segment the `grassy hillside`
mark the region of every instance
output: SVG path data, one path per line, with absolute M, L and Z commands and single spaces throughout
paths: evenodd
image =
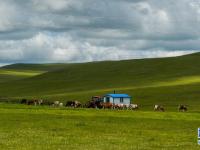
M 72 99 L 83 101 L 89 100 L 92 95 L 99 95 L 114 91 L 127 93 L 133 96 L 134 103 L 138 103 L 145 106 L 145 104 L 147 109 L 156 103 L 170 106 L 174 106 L 181 103 L 187 104 L 197 109 L 197 104 L 200 108 L 200 96 L 199 92 L 200 86 L 200 53 L 193 54 L 179 57 L 170 58 L 148 59 L 135 60 L 113 61 L 98 62 L 74 64 L 56 64 L 59 66 L 54 66 L 52 70 L 46 69 L 44 73 L 17 81 L 11 81 L 0 84 L 0 97 L 16 98 L 18 99 L 23 97 L 32 98 L 43 98 L 53 100 L 62 100 L 64 101 Z M 31 68 L 36 71 L 42 71 L 34 68 L 42 68 L 46 65 L 27 65 L 12 65 L 4 68 L 20 69 Z
M 67 65 L 68 64 L 15 64 L 11 65 L 8 65 L 1 68 L 0 69 L 0 83 L 5 82 L 11 81 L 18 80 L 31 77 L 38 75 L 39 75 L 48 71 L 51 71 L 59 69 Z
M 68 149 L 73 150 L 84 150 L 88 149 L 97 150 L 131 150 L 135 149 L 146 150 L 197 150 L 200 148 L 197 144 L 197 129 L 200 123 L 200 113 L 184 113 L 172 112 L 162 113 L 158 112 L 130 111 L 83 109 L 58 109 L 47 107 L 31 107 L 20 105 L 14 105 L 0 104 L 0 149 L 3 150 L 13 149 L 18 150 L 46 150 L 55 149 L 64 150 Z
M 60 69 L 68 65 L 69 64 L 64 64 L 60 63 L 56 64 L 22 64 L 18 63 L 20 64 L 15 64 L 4 66 L 3 65 L 2 69 L 15 70 L 26 70 L 41 71 L 51 71 Z

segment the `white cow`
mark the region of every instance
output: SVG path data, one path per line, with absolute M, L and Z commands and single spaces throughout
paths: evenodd
M 38 105 L 40 105 L 44 102 L 42 101 L 44 100 L 40 99 L 38 100 L 37 101 Z
M 154 107 L 154 111 L 158 110 L 159 109 L 159 105 L 155 105 Z
M 59 107 L 63 107 L 63 103 L 59 103 Z
M 130 104 L 129 107 L 129 109 L 134 110 L 135 109 L 139 109 L 138 104 Z
M 163 106 L 161 105 L 155 105 L 154 107 L 154 111 L 160 111 L 164 112 L 165 110 Z
M 53 103 L 53 107 L 58 107 L 60 103 L 59 101 L 54 101 Z

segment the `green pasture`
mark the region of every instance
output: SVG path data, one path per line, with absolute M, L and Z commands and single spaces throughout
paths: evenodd
M 199 149 L 197 142 L 197 129 L 200 125 L 200 113 L 190 112 L 185 113 L 177 112 L 167 112 L 139 111 L 107 110 L 85 109 L 54 108 L 46 106 L 28 106 L 16 104 L 0 104 L 0 149 L 3 150 L 32 150 L 30 149 L 45 150 L 51 149 L 64 150 L 68 149 L 75 150 L 119 150 L 162 150 L 194 150 Z

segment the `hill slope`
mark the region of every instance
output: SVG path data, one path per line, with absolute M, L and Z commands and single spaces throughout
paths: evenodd
M 115 61 L 95 62 L 89 63 L 61 65 L 63 67 L 56 67 L 52 70 L 47 70 L 43 73 L 32 77 L 16 81 L 2 83 L 0 86 L 0 97 L 20 98 L 23 97 L 41 97 L 49 99 L 61 99 L 59 100 L 77 99 L 82 101 L 86 101 L 93 95 L 104 94 L 108 92 L 112 92 L 115 88 L 118 92 L 125 92 L 131 94 L 134 98 L 135 102 L 145 105 L 150 105 L 157 103 L 172 105 L 176 103 L 189 103 L 193 105 L 200 104 L 200 97 L 199 93 L 200 85 L 200 53 L 193 54 L 179 57 L 169 58 L 149 59 L 133 60 Z M 10 66 L 9 68 L 15 68 L 15 66 Z
M 5 82 L 11 81 L 18 80 L 31 77 L 44 73 L 48 71 L 51 71 L 59 69 L 67 65 L 68 64 L 15 64 L 11 65 L 8 65 L 0 68 L 0 83 Z

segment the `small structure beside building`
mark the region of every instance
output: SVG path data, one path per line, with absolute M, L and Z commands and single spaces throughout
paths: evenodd
M 131 104 L 131 101 L 132 97 L 127 94 L 108 94 L 104 96 L 103 101 L 105 103 L 119 104 L 123 104 L 127 105 Z

